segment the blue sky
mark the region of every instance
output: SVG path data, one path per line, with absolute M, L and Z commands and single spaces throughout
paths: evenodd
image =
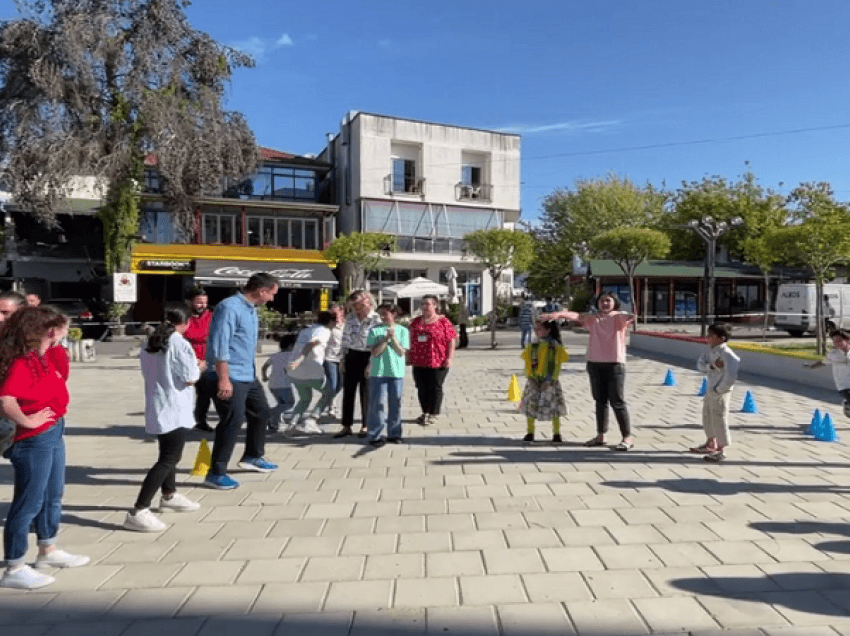
M 479 2 L 432 0 L 426 3 L 326 0 L 316 3 L 275 0 L 196 0 L 187 11 L 193 25 L 221 41 L 254 54 L 258 66 L 236 72 L 227 107 L 245 113 L 261 144 L 300 154 L 318 152 L 349 109 L 472 127 L 507 130 L 522 133 L 522 216 L 531 221 L 539 215 L 541 198 L 558 186 L 571 187 L 576 178 L 618 173 L 636 181 L 678 187 L 682 181 L 716 175 L 738 178 L 748 161 L 761 184 L 785 192 L 804 180 L 830 181 L 839 199 L 850 200 L 850 81 L 850 4 L 841 0 L 711 0 L 634 0 Z M 0 18 L 14 15 L 10 0 L 4 0 Z

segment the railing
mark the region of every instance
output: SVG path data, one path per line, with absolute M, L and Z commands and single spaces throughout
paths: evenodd
M 460 182 L 455 185 L 455 194 L 456 200 L 461 201 L 475 200 L 484 201 L 491 201 L 491 196 L 492 186 L 488 184 L 471 184 Z
M 416 179 L 404 177 L 404 184 L 395 183 L 392 173 L 384 178 L 384 190 L 385 194 L 390 195 L 397 194 L 424 195 L 425 191 L 425 178 Z

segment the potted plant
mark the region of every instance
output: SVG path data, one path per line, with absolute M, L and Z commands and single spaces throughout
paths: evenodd
M 126 325 L 124 325 L 122 321 L 129 310 L 131 304 L 125 303 L 111 303 L 108 307 L 106 314 L 110 321 L 116 323 L 113 327 L 113 332 L 115 336 L 124 336 L 126 333 Z

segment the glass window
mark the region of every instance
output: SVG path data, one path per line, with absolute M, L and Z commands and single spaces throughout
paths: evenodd
M 233 215 L 221 215 L 219 218 L 219 222 L 220 236 L 219 241 L 223 244 L 228 245 L 237 243 L 238 241 L 236 230 L 236 217 Z
M 299 249 L 303 249 L 304 244 L 303 235 L 303 221 L 299 220 L 291 220 L 290 226 L 291 232 L 291 247 Z
M 267 246 L 272 246 L 276 245 L 275 238 L 275 226 L 274 219 L 270 218 L 262 219 L 262 240 L 261 244 Z
M 281 247 L 289 247 L 289 221 L 286 219 L 276 219 L 277 233 L 277 245 Z
M 461 179 L 463 184 L 468 185 L 477 186 L 481 184 L 481 168 L 479 167 L 468 165 L 462 166 L 462 172 Z
M 219 243 L 218 228 L 218 215 L 205 214 L 203 220 L 203 242 L 208 244 Z
M 414 161 L 398 158 L 392 159 L 392 188 L 393 192 L 416 192 L 416 170 Z
M 248 217 L 248 246 L 259 246 L 261 243 L 261 236 L 260 219 L 256 217 Z
M 317 234 L 318 224 L 316 220 L 305 220 L 304 225 L 304 249 L 314 250 L 318 248 Z

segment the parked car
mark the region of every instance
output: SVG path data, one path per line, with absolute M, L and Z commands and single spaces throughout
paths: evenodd
M 72 325 L 82 328 L 84 338 L 91 338 L 98 339 L 106 332 L 108 328 L 104 323 L 103 317 L 100 314 L 93 311 L 88 304 L 81 299 L 69 299 L 59 298 L 57 299 L 51 299 L 48 304 L 55 307 L 69 317 Z

